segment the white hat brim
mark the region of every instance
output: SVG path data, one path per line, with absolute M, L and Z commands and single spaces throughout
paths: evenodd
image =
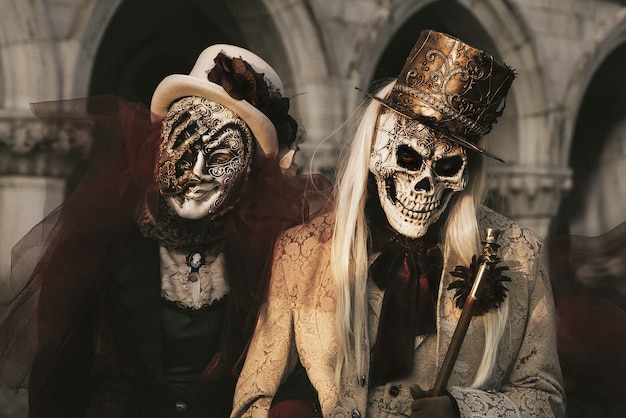
M 276 129 L 271 121 L 262 112 L 245 100 L 237 100 L 230 96 L 222 87 L 217 84 L 191 76 L 179 74 L 175 74 L 166 77 L 156 88 L 152 98 L 151 111 L 154 119 L 162 119 L 173 102 L 180 98 L 190 96 L 199 96 L 220 103 L 235 113 L 249 126 L 257 141 L 262 155 L 278 155 L 279 148 Z

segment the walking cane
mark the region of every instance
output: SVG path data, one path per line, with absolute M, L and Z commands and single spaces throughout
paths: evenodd
M 441 368 L 435 382 L 432 393 L 433 397 L 443 395 L 467 331 L 470 322 L 474 312 L 476 302 L 479 298 L 485 272 L 492 265 L 498 262 L 497 250 L 500 246 L 496 243 L 500 233 L 497 229 L 487 228 L 485 232 L 485 240 L 482 241 L 483 247 L 479 267 L 471 289 L 469 294 L 465 300 L 461 315 L 457 324 Z

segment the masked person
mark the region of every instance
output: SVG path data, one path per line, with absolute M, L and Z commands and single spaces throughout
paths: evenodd
M 553 299 L 542 257 L 542 243 L 535 234 L 481 205 L 483 180 L 480 174 L 482 155 L 490 155 L 475 145 L 499 117 L 515 72 L 485 53 L 441 32 L 422 31 L 398 78 L 384 87 L 364 108 L 352 141 L 341 160 L 333 211 L 283 233 L 276 246 L 267 303 L 262 307 L 255 332 L 236 389 L 233 417 L 263 416 L 281 382 L 299 359 L 316 389 L 324 417 L 378 417 L 563 416 L 564 398 L 555 342 Z M 429 396 L 445 356 L 476 270 L 471 258 L 480 254 L 484 228 L 499 229 L 500 261 L 490 272 L 443 395 Z
M 293 158 L 302 132 L 288 112 L 289 106 L 280 78 L 268 64 L 250 51 L 230 45 L 213 45 L 202 52 L 189 75 L 168 75 L 155 89 L 150 110 L 121 100 L 97 98 L 36 106 L 40 116 L 53 120 L 76 120 L 80 105 L 89 110 L 84 119 L 106 130 L 109 144 L 117 134 L 123 140 L 100 161 L 62 206 L 16 248 L 17 255 L 28 252 L 43 230 L 53 229 L 45 238 L 43 253 L 22 292 L 16 297 L 10 317 L 1 327 L 0 368 L 4 385 L 29 388 L 29 417 L 226 417 L 230 414 L 239 361 L 253 326 L 265 287 L 263 276 L 278 232 L 305 220 L 310 208 L 303 191 L 309 186 L 294 176 Z

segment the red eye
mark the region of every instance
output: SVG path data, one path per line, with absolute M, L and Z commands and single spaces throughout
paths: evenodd
M 455 175 L 460 171 L 463 166 L 463 160 L 461 156 L 452 156 L 454 157 L 443 158 L 435 162 L 434 166 L 434 170 L 439 176 L 446 177 L 451 177 Z
M 398 165 L 409 170 L 413 171 L 417 170 L 421 167 L 423 159 L 421 155 L 414 150 L 407 146 L 403 145 L 398 148 L 397 153 L 397 161 Z

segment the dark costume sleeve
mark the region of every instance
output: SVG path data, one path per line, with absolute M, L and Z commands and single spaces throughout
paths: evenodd
M 46 358 L 43 351 L 35 358 L 29 382 L 29 417 L 37 417 L 62 416 L 68 418 L 84 416 L 87 409 L 89 397 L 89 377 L 93 360 L 93 349 L 90 317 L 84 317 L 74 330 L 71 336 L 58 353 L 51 367 L 46 366 L 51 361 Z

